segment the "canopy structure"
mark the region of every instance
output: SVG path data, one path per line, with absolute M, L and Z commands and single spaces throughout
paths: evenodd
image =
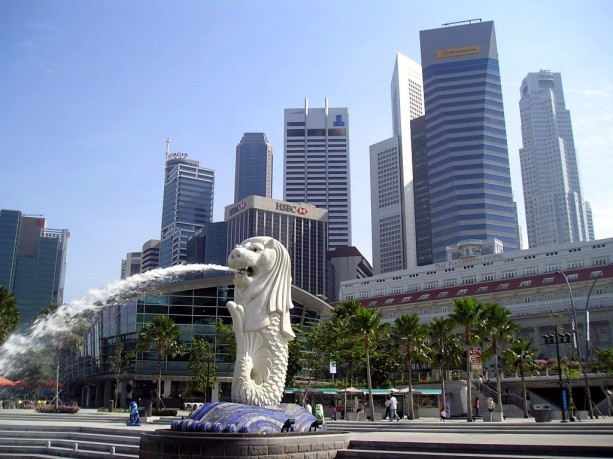
M 362 394 L 365 392 L 361 389 L 358 389 L 354 387 L 350 386 L 345 389 L 341 389 L 337 391 L 340 393 L 353 393 L 358 394 L 358 393 Z
M 13 387 L 16 385 L 15 382 L 11 381 L 6 378 L 0 376 L 0 387 Z

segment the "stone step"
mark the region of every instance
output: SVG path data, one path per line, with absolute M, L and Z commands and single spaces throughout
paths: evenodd
M 601 435 L 609 433 L 613 435 L 613 424 L 579 423 L 525 423 L 521 424 L 503 423 L 479 424 L 463 422 L 422 423 L 410 421 L 389 423 L 390 422 L 353 422 L 338 421 L 327 423 L 327 430 L 342 431 L 347 430 L 360 432 L 377 431 L 427 432 L 458 433 L 472 433 L 476 431 L 483 432 L 488 434 L 503 433 L 519 434 L 524 433 L 532 433 L 557 434 L 561 435 L 572 434 L 588 435 L 593 434 Z
M 33 459 L 40 458 L 53 458 L 64 457 L 78 459 L 113 458 L 114 459 L 138 459 L 139 454 L 124 454 L 120 453 L 112 454 L 109 452 L 81 450 L 57 447 L 51 448 L 47 448 L 47 446 L 38 446 L 34 445 L 24 446 L 6 446 L 0 445 L 0 457 L 7 458 L 25 457 Z
M 0 443 L 4 438 L 25 439 L 35 438 L 37 439 L 42 438 L 51 440 L 57 438 L 59 433 L 61 433 L 61 439 L 66 440 L 71 440 L 81 442 L 93 442 L 126 446 L 134 446 L 138 447 L 140 440 L 140 436 L 117 434 L 119 435 L 110 435 L 105 433 L 91 432 L 74 432 L 65 430 L 49 431 L 44 429 L 23 431 L 19 430 L 8 430 L 0 427 Z
M 558 456 L 527 455 L 507 454 L 503 452 L 499 453 L 478 453 L 474 452 L 466 453 L 456 452 L 452 450 L 444 452 L 386 451 L 359 450 L 351 449 L 346 450 L 341 450 L 337 452 L 336 459 L 349 458 L 353 458 L 358 459 L 362 458 L 375 459 L 473 459 L 477 458 L 482 459 L 551 459 Z M 581 456 L 573 455 L 573 459 L 591 459 L 592 456 Z
M 550 445 L 491 443 L 464 443 L 442 442 L 432 443 L 404 441 L 380 441 L 356 440 L 352 439 L 348 448 L 339 452 L 337 456 L 341 458 L 358 457 L 368 457 L 372 459 L 383 459 L 406 458 L 418 459 L 423 458 L 487 458 L 506 459 L 515 458 L 544 459 L 569 457 L 578 458 L 613 458 L 613 447 L 596 445 Z
M 139 451 L 139 445 L 129 445 L 113 444 L 110 442 L 100 442 L 54 438 L 36 437 L 25 438 L 7 437 L 2 437 L 0 440 L 0 448 L 7 447 L 16 447 L 24 449 L 32 446 L 37 447 L 46 448 L 48 452 L 56 449 L 63 450 L 92 452 L 98 454 L 117 454 L 128 455 L 138 457 Z

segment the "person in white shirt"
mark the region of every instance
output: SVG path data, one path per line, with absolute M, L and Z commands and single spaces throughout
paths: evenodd
M 396 398 L 393 394 L 393 392 L 390 392 L 390 400 L 389 398 L 390 406 L 389 404 L 390 412 L 390 423 L 394 420 L 399 421 L 399 418 L 397 412 L 398 403 Z

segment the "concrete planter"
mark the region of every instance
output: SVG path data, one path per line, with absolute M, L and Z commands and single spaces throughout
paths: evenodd
M 485 412 L 483 415 L 483 421 L 486 422 L 502 422 L 502 413 L 498 412 Z

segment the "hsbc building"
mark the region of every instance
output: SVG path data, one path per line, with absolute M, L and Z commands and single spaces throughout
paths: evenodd
M 314 295 L 326 295 L 326 260 L 328 225 L 328 211 L 308 204 L 283 201 L 252 195 L 225 208 L 225 220 L 228 224 L 228 253 L 238 244 L 247 238 L 259 236 L 270 236 L 280 241 L 288 250 L 292 264 L 292 280 L 294 285 Z

